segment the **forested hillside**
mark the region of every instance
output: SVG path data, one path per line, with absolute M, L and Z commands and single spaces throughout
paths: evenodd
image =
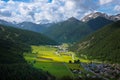
M 55 41 L 47 37 L 42 34 L 30 31 L 19 29 L 11 27 L 3 26 L 5 25 L 0 25 L 0 39 L 9 40 L 14 41 L 12 42 L 17 42 L 15 41 L 20 42 L 32 45 L 43 45 L 47 44 L 48 45 L 52 45 L 57 44 Z
M 92 28 L 91 30 L 90 27 L 86 24 L 82 22 L 81 22 L 78 20 L 72 17 L 72 18 L 69 19 L 63 22 L 57 23 L 54 25 L 48 28 L 44 33 L 45 34 L 55 40 L 62 43 L 62 42 L 71 43 L 75 42 L 81 39 L 87 35 L 92 32 Z
M 98 59 L 104 61 L 119 63 L 120 61 L 120 57 L 119 59 L 120 55 L 120 33 L 119 35 L 120 31 L 120 21 L 116 21 L 118 22 L 115 22 L 112 24 L 106 26 L 94 33 L 88 37 L 84 39 L 84 40 L 77 43 L 71 48 L 73 51 L 77 51 L 76 52 L 79 56 L 83 55 L 87 55 L 88 58 L 93 59 Z
M 51 79 L 49 80 L 54 80 L 52 76 L 47 72 L 45 72 L 41 70 L 36 69 L 32 67 L 32 63 L 29 63 L 24 59 L 23 54 L 24 52 L 31 53 L 31 46 L 29 45 L 44 45 L 55 44 L 57 43 L 52 40 L 46 37 L 41 34 L 29 31 L 23 30 L 18 29 L 14 28 L 1 25 L 0 26 L 0 73 L 1 77 L 0 75 L 0 80 L 47 80 Z
M 84 38 L 90 34 L 101 28 L 106 25 L 112 23 L 113 21 L 106 19 L 102 17 L 98 17 L 94 19 L 92 19 L 87 22 L 82 22 L 78 20 L 73 17 L 65 21 L 57 23 L 53 25 L 47 29 L 45 30 L 44 34 L 45 34 L 55 40 L 62 43 L 62 42 L 67 43 L 73 43 L 83 39 Z
M 91 28 L 94 32 L 95 31 L 105 26 L 106 25 L 107 25 L 113 22 L 113 21 L 107 19 L 103 17 L 97 17 L 97 18 L 89 20 L 90 21 L 86 22 Z

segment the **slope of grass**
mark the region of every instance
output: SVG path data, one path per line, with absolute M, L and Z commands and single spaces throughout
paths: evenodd
M 55 62 L 42 62 L 38 61 L 40 62 L 36 62 L 34 65 L 35 68 L 42 69 L 45 71 L 47 71 L 53 75 L 57 78 L 62 78 L 64 76 L 72 76 L 71 72 L 68 70 L 64 64 L 65 63 Z

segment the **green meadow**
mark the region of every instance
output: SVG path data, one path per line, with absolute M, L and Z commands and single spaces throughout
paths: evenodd
M 81 61 L 86 62 L 90 62 L 88 61 L 83 59 L 79 59 L 80 58 L 76 57 L 75 53 L 67 51 L 63 52 L 65 51 L 60 51 L 59 48 L 58 48 L 51 46 L 31 46 L 32 50 L 32 53 L 24 53 L 24 57 L 26 61 L 34 66 L 35 68 L 40 69 L 41 69 L 48 72 L 53 75 L 57 78 L 58 78 L 58 79 L 63 77 L 65 76 L 69 76 L 73 78 L 74 78 L 75 74 L 74 75 L 70 69 L 76 69 L 85 70 L 79 65 L 81 64 L 75 63 L 69 63 L 69 61 L 73 62 L 76 58 L 76 60 L 78 59 Z

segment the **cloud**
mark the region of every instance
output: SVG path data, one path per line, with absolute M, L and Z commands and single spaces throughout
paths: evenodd
M 95 10 L 99 8 L 99 2 L 95 2 L 95 0 L 73 0 L 76 1 L 77 7 L 78 5 L 80 9 L 81 8 L 85 10 Z
M 107 4 L 113 1 L 114 0 L 100 0 L 100 4 L 102 5 Z
M 120 5 L 116 5 L 114 8 L 114 10 L 120 12 Z
M 10 11 L 8 10 L 2 10 L 1 8 L 0 12 L 0 16 L 4 16 L 9 17 L 12 15 Z
M 94 0 L 26 0 L 26 3 L 25 0 L 19 1 L 21 0 L 10 0 L 6 2 L 2 0 L 0 0 L 0 19 L 2 19 L 13 22 L 14 21 L 18 22 L 19 23 L 24 21 L 28 21 L 36 23 L 46 23 L 57 22 L 65 20 L 71 17 L 75 17 L 79 19 L 84 15 L 89 12 L 89 13 L 93 11 L 97 11 L 100 8 L 101 4 L 106 4 L 112 1 L 113 0 L 102 0 L 98 1 Z M 115 4 L 117 4 L 116 2 Z

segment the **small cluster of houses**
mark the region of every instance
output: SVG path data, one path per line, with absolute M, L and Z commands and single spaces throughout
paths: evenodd
M 100 77 L 95 75 L 91 75 L 91 74 L 78 69 L 71 69 L 72 73 L 74 74 L 78 74 L 78 78 L 81 80 L 85 80 L 83 79 L 87 78 L 87 80 L 89 80 L 89 78 L 95 80 L 93 79 L 98 80 L 105 80 L 101 78 Z
M 56 46 L 53 47 L 57 48 L 57 51 L 55 53 L 55 54 L 60 56 L 62 52 L 63 53 L 67 53 L 68 52 L 68 48 L 64 47 L 60 45 Z M 66 55 L 71 55 L 69 54 L 63 54 Z
M 120 67 L 118 67 L 108 64 L 95 64 L 91 63 L 93 64 L 88 64 L 88 68 L 97 75 L 101 76 L 108 79 L 108 80 L 111 79 L 120 80 Z
M 95 79 L 93 78 L 99 78 L 101 80 L 112 80 L 110 79 L 115 80 L 120 80 L 120 66 L 116 66 L 108 64 L 96 64 L 92 63 L 88 64 L 81 63 L 80 65 L 87 71 L 85 74 L 85 72 L 79 69 L 71 69 L 72 73 L 77 74 L 78 74 L 80 78 L 86 77 L 91 78 Z M 90 72 L 94 74 L 94 75 L 89 74 L 91 73 L 86 73 L 88 72 Z

